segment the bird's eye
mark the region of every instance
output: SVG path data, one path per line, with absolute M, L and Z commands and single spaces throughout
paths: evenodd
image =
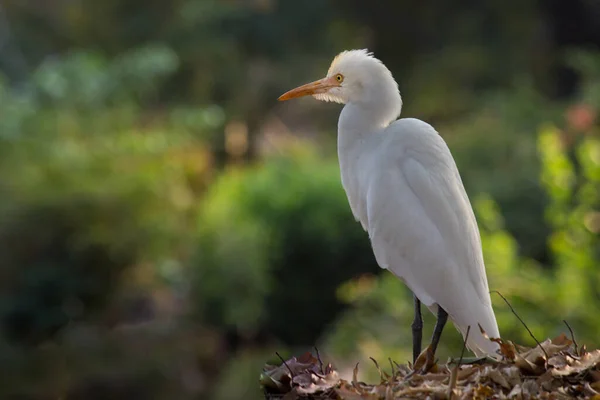
M 335 77 L 336 80 L 340 83 L 342 83 L 344 79 L 343 75 L 339 74 L 338 73 Z

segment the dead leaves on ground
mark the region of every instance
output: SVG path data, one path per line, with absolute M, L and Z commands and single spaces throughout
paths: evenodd
M 287 399 L 297 399 L 303 396 L 318 393 L 324 396 L 329 392 L 333 393 L 333 388 L 339 384 L 340 380 L 338 374 L 330 364 L 323 366 L 319 359 L 315 358 L 311 353 L 308 352 L 297 358 L 295 357 L 286 361 L 279 366 L 266 365 L 260 377 L 260 383 L 266 393 L 281 394 L 286 394 L 280 398 Z M 334 399 L 337 397 L 321 397 Z
M 588 351 L 584 348 L 578 350 L 569 338 L 562 334 L 553 340 L 549 339 L 531 348 L 516 345 L 509 341 L 495 338 L 490 339 L 499 344 L 501 360 L 497 361 L 489 359 L 458 366 L 455 361 L 444 365 L 435 365 L 428 374 L 415 374 L 409 366 L 394 364 L 389 375 L 373 359 L 381 377 L 381 383 L 372 385 L 358 381 L 358 364 L 354 370 L 352 381 L 341 380 L 330 364 L 323 368 L 322 362 L 310 353 L 288 360 L 280 366 L 266 366 L 260 379 L 267 399 L 336 399 L 350 400 L 367 399 L 372 400 L 413 399 L 581 399 L 600 400 L 600 350 Z

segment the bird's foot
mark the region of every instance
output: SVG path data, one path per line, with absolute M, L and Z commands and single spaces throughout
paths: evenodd
M 420 374 L 425 374 L 429 372 L 433 372 L 433 370 L 437 369 L 437 365 L 435 361 L 435 354 L 430 344 L 422 353 L 421 353 L 415 362 L 413 366 L 413 372 L 411 372 L 410 376 L 414 375 L 415 373 Z

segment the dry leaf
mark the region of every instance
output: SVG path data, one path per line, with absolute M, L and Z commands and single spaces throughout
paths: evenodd
M 354 368 L 353 371 L 352 385 L 353 384 L 358 383 L 358 369 L 359 363 L 357 363 Z
M 320 376 L 313 373 L 309 374 L 304 374 L 294 377 L 292 382 L 298 385 L 296 391 L 301 394 L 311 394 L 321 392 L 325 392 L 335 387 L 340 380 L 338 373 L 334 371 L 324 376 Z
M 528 380 L 523 382 L 522 386 L 524 394 L 526 394 L 532 396 L 537 396 L 537 395 L 539 391 L 539 386 L 536 382 L 535 380 Z
M 481 385 L 478 385 L 474 392 L 475 398 L 478 399 L 485 399 L 490 398 L 493 396 L 494 392 L 492 388 L 488 386 L 483 385 L 479 384 Z
M 600 350 L 588 352 L 582 347 L 580 355 L 577 355 L 572 341 L 564 335 L 549 339 L 534 347 L 524 347 L 502 339 L 489 339 L 499 344 L 502 360 L 483 359 L 475 364 L 465 364 L 458 366 L 456 362 L 446 365 L 432 364 L 432 372 L 422 374 L 417 372 L 433 359 L 426 349 L 418 358 L 413 371 L 406 365 L 396 365 L 394 376 L 389 377 L 373 359 L 382 381 L 375 386 L 358 381 L 358 363 L 354 369 L 351 383 L 340 379 L 330 363 L 321 370 L 322 363 L 310 353 L 288 360 L 280 366 L 265 366 L 260 381 L 267 399 L 281 399 L 283 394 L 285 400 L 332 399 L 347 400 L 370 399 L 389 400 L 400 398 L 427 399 L 484 399 L 488 398 L 509 399 L 560 399 L 581 398 L 600 400 Z
M 495 383 L 501 386 L 506 389 L 510 389 L 512 387 L 507 380 L 498 369 L 493 369 L 488 372 L 487 376 Z
M 527 375 L 539 375 L 544 372 L 544 368 L 541 366 L 535 364 L 518 354 L 517 353 L 515 360 L 515 364 L 521 371 L 523 373 Z
M 347 388 L 348 387 L 342 387 L 340 388 L 336 388 L 335 391 L 337 395 L 340 399 L 349 400 L 361 400 L 365 398 L 360 394 Z
M 587 353 L 578 360 L 574 360 L 571 364 L 564 367 L 560 369 L 553 370 L 553 375 L 558 376 L 566 376 L 580 373 L 587 370 L 592 368 L 600 364 L 600 350 L 595 350 L 595 351 Z
M 573 341 L 567 337 L 565 333 L 561 333 L 560 335 L 553 339 L 552 339 L 551 343 L 555 345 L 560 345 L 558 346 L 564 345 L 569 346 L 573 344 Z
M 423 370 L 428 371 L 432 370 L 435 365 L 433 352 L 430 345 L 418 356 L 413 367 L 415 371 Z

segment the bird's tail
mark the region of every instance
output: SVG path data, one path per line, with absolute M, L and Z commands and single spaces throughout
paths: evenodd
M 490 338 L 499 338 L 500 335 L 494 313 L 490 305 L 488 312 L 483 315 L 478 316 L 474 315 L 467 321 L 453 321 L 455 325 L 462 335 L 466 339 L 466 346 L 477 356 L 483 356 L 488 355 L 492 357 L 498 357 L 497 351 L 500 346 L 496 343 L 491 341 Z M 487 337 L 482 334 L 481 329 L 483 329 Z M 468 339 L 466 336 L 469 329 Z

